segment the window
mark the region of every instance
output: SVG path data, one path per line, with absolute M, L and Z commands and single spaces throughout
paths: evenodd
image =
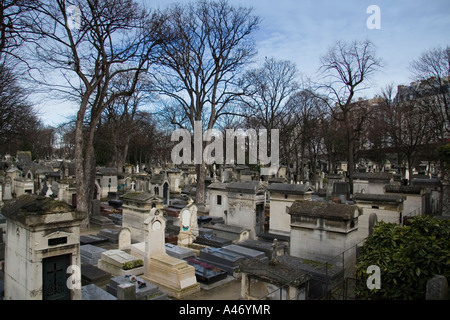
M 217 205 L 222 205 L 222 196 L 221 195 L 217 195 Z

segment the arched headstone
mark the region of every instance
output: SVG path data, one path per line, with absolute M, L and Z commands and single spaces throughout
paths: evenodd
M 130 247 L 131 245 L 131 231 L 129 228 L 125 227 L 122 227 L 119 233 L 118 240 L 118 244 L 119 250 L 124 250 Z

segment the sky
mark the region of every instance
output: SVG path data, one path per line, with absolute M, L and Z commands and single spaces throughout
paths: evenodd
M 254 8 L 254 13 L 262 19 L 258 30 L 254 35 L 258 52 L 257 61 L 262 61 L 266 56 L 281 60 L 289 60 L 295 63 L 298 70 L 304 77 L 315 79 L 319 76 L 320 59 L 337 40 L 352 41 L 369 39 L 375 46 L 377 56 L 382 60 L 383 68 L 373 76 L 369 89 L 359 92 L 362 97 L 371 98 L 380 93 L 381 89 L 391 82 L 395 87 L 408 84 L 413 81 L 408 65 L 425 51 L 439 46 L 444 47 L 450 44 L 450 0 L 272 0 L 229 0 L 230 4 Z M 48 101 L 38 106 L 41 118 L 45 124 L 54 126 L 66 121 L 68 115 L 76 113 L 77 107 Z M 374 5 L 379 8 L 379 29 L 368 29 L 367 21 L 372 22 L 374 11 L 367 12 L 368 7 Z M 163 8 L 170 3 L 177 2 L 172 0 L 140 0 L 150 8 Z

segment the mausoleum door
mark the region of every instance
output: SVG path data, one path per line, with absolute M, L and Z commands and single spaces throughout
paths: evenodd
M 163 187 L 163 202 L 164 200 L 163 204 L 166 205 L 168 204 L 168 189 L 169 187 L 167 183 L 165 183 Z
M 69 276 L 67 269 L 70 263 L 70 254 L 67 254 L 43 259 L 43 292 L 42 294 L 43 300 L 70 300 L 70 291 L 67 285 L 67 280 Z

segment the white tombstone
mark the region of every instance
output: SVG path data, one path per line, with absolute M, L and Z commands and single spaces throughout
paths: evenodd
M 131 230 L 128 228 L 124 227 L 120 230 L 118 238 L 118 246 L 120 250 L 124 250 L 130 248 L 131 244 Z
M 180 211 L 180 232 L 178 236 L 178 244 L 181 245 L 188 246 L 194 242 L 199 233 L 197 215 L 197 208 L 192 199 L 189 199 L 188 205 Z

